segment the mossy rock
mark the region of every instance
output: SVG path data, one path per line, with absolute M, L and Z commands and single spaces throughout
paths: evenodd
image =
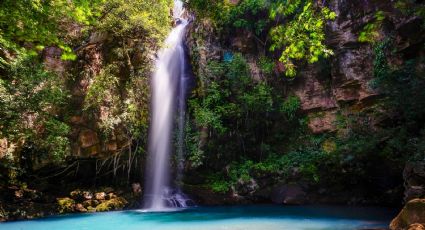
M 67 197 L 65 198 L 59 198 L 58 197 L 57 202 L 59 206 L 59 208 L 58 209 L 60 213 L 65 213 L 74 212 L 75 202 L 73 199 Z
M 119 210 L 123 209 L 128 202 L 123 198 L 121 197 L 117 197 L 103 202 L 96 207 L 96 211 L 98 212 L 102 212 L 109 211 Z
M 424 225 L 425 223 L 425 199 L 414 199 L 410 201 L 409 201 L 395 219 L 391 222 L 390 227 L 391 230 L 402 230 L 409 229 L 409 227 L 413 224 L 419 224 Z
M 86 208 L 87 210 L 87 212 L 91 213 L 96 212 L 96 208 L 94 208 L 90 206 Z

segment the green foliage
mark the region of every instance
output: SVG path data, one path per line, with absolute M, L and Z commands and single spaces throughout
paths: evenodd
M 261 38 L 265 41 L 271 40 L 270 51 L 282 51 L 279 59 L 285 66 L 285 75 L 293 78 L 296 74 L 296 67 L 294 62 L 299 61 L 306 61 L 309 63 L 315 63 L 322 57 L 328 57 L 334 53 L 324 44 L 325 38 L 325 25 L 327 21 L 336 19 L 336 14 L 326 7 L 318 4 L 311 0 L 305 1 L 298 0 L 294 1 L 279 0 L 277 1 L 253 0 L 243 0 L 238 4 L 232 4 L 221 1 L 201 0 L 191 0 L 188 4 L 191 9 L 196 12 L 202 17 L 211 19 L 215 23 L 219 30 L 229 30 L 228 33 L 232 34 L 235 28 L 241 28 L 252 32 Z M 206 4 L 210 7 L 205 8 Z M 267 69 L 270 74 L 270 68 Z
M 219 29 L 226 28 L 227 26 L 231 26 L 235 28 L 241 28 L 246 29 L 252 31 L 257 35 L 261 33 L 265 29 L 268 22 L 267 18 L 259 18 L 258 16 L 262 13 L 268 10 L 268 2 L 265 0 L 244 0 L 237 4 L 233 4 L 226 1 L 198 0 L 190 0 L 188 3 L 189 7 L 196 12 L 199 16 L 212 19 L 213 21 Z
M 6 77 L 0 77 L 0 105 L 2 109 L 0 112 L 0 125 L 1 129 L 0 136 L 14 142 L 22 141 L 35 144 L 37 148 L 48 152 L 53 159 L 59 160 L 69 152 L 69 143 L 67 137 L 70 130 L 68 126 L 57 116 L 57 112 L 67 103 L 68 93 L 64 87 L 64 82 L 55 74 L 45 70 L 43 65 L 39 63 L 37 57 L 26 55 L 22 55 L 16 59 L 5 68 Z
M 191 165 L 189 166 L 192 168 L 197 168 L 203 165 L 203 161 L 205 157 L 205 154 L 200 145 L 201 145 L 200 134 L 198 134 L 196 129 L 192 127 L 190 122 L 186 122 L 185 125 L 185 142 L 184 142 L 186 149 L 187 158 Z
M 287 118 L 291 120 L 291 119 L 295 118 L 296 114 L 296 112 L 300 109 L 301 103 L 300 99 L 298 97 L 294 96 L 289 96 L 284 102 L 281 107 L 280 110 L 281 112 L 285 114 Z
M 255 162 L 251 160 L 244 160 L 240 162 L 233 162 L 228 168 L 228 172 L 226 175 L 216 174 L 209 178 L 208 183 L 213 191 L 221 193 L 226 192 L 233 186 L 233 187 L 240 183 L 245 183 L 252 179 L 266 175 L 273 175 L 274 182 L 278 182 L 280 180 L 289 180 L 296 171 L 298 176 L 311 181 L 315 183 L 319 182 L 321 173 L 319 168 L 324 161 L 330 160 L 334 157 L 319 150 L 311 149 L 307 149 L 290 152 L 288 154 L 280 155 L 272 154 L 264 160 L 259 162 Z
M 287 1 L 278 1 L 271 10 L 270 17 L 274 18 L 282 16 L 289 17 L 293 17 L 294 19 L 285 24 L 279 25 L 271 29 L 270 33 L 273 43 L 270 48 L 272 51 L 283 48 L 284 49 L 280 58 L 278 59 L 286 66 L 285 74 L 289 77 L 294 77 L 296 74 L 296 68 L 294 64 L 294 60 L 306 60 L 310 63 L 318 62 L 320 57 L 328 57 L 334 53 L 324 44 L 325 38 L 325 34 L 324 30 L 326 21 L 335 19 L 336 14 L 325 7 L 320 8 L 314 5 L 312 1 L 295 1 L 294 3 Z M 298 9 L 303 9 L 298 11 Z
M 220 193 L 224 193 L 228 192 L 231 186 L 231 184 L 226 180 L 225 180 L 221 174 L 213 174 L 211 175 L 210 175 L 207 181 L 209 185 L 213 192 Z
M 33 53 L 40 51 L 39 47 L 56 45 L 63 49 L 63 54 L 62 58 L 65 60 L 75 60 L 75 55 L 64 39 L 66 35 L 64 31 L 60 30 L 60 26 L 75 22 L 80 23 L 84 25 L 88 25 L 94 22 L 96 17 L 100 16 L 99 7 L 105 0 L 96 0 L 92 1 L 86 0 L 75 0 L 71 1 L 63 0 L 51 0 L 43 1 L 37 0 L 33 1 L 17 0 L 5 0 L 0 3 L 0 47 L 13 51 L 24 51 Z
M 273 73 L 275 66 L 275 65 L 274 61 L 267 57 L 263 56 L 261 56 L 258 63 L 260 68 L 263 73 L 263 74 L 267 75 L 271 75 Z
M 365 25 L 363 29 L 360 33 L 358 39 L 359 42 L 366 42 L 373 43 L 380 39 L 379 29 L 381 28 L 383 20 L 385 19 L 385 16 L 383 11 L 379 11 L 375 13 L 374 21 Z
M 173 0 L 108 0 L 103 6 L 103 12 L 106 12 L 102 20 L 98 22 L 97 28 L 111 33 L 116 36 L 133 37 L 136 35 L 144 35 L 146 39 L 150 39 L 155 42 L 160 42 L 157 40 L 162 40 L 170 28 L 170 22 L 169 13 L 173 4 Z
M 101 103 L 106 99 L 108 99 L 112 102 L 114 95 L 114 91 L 117 90 L 118 84 L 118 78 L 116 77 L 118 69 L 116 65 L 110 65 L 105 67 L 100 71 L 99 75 L 95 76 L 92 83 L 89 88 L 85 99 L 86 107 L 87 108 L 91 106 L 95 106 Z
M 231 164 L 231 173 L 225 177 L 223 175 L 209 179 L 212 190 L 224 192 L 233 184 L 229 181 L 248 180 L 250 177 L 250 170 L 262 159 L 275 152 L 280 152 L 278 143 L 288 139 L 297 134 L 301 124 L 299 117 L 300 100 L 294 96 L 287 97 L 286 100 L 271 86 L 265 81 L 257 81 L 252 78 L 245 58 L 241 54 L 235 53 L 232 61 L 212 61 L 205 67 L 205 76 L 200 77 L 209 83 L 204 90 L 199 92 L 198 97 L 192 98 L 189 103 L 189 110 L 194 122 L 186 131 L 188 151 L 188 161 L 193 166 L 220 170 L 225 162 L 242 162 Z
M 425 15 L 425 5 L 422 1 L 422 3 L 415 0 L 396 0 L 394 4 L 395 8 L 400 10 L 403 14 L 407 15 L 411 15 L 418 16 L 423 18 Z M 425 24 L 423 24 L 423 28 L 425 25 Z

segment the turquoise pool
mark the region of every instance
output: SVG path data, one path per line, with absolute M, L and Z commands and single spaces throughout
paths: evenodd
M 10 222 L 0 224 L 0 230 L 106 230 L 225 230 L 347 230 L 381 228 L 386 228 L 395 214 L 393 210 L 382 208 L 361 208 L 326 206 L 285 206 L 263 205 L 247 206 L 211 207 L 200 207 L 172 212 L 150 213 L 139 211 L 127 211 L 87 214 L 67 215 L 27 221 Z

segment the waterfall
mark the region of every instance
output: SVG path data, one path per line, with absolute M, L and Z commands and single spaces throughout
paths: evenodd
M 151 106 L 152 110 L 150 131 L 149 136 L 149 145 L 146 169 L 143 204 L 143 208 L 149 211 L 164 211 L 170 208 L 183 207 L 187 206 L 188 199 L 180 190 L 177 186 L 171 187 L 171 166 L 170 162 L 173 149 L 172 141 L 174 133 L 173 129 L 176 120 L 177 131 L 177 149 L 175 150 L 178 159 L 176 172 L 177 176 L 177 180 L 181 180 L 181 176 L 183 164 L 182 160 L 184 152 L 184 130 L 186 98 L 189 79 L 184 41 L 186 28 L 189 21 L 182 16 L 184 12 L 183 3 L 179 0 L 175 0 L 174 4 L 173 15 L 176 25 L 170 33 L 165 42 L 164 48 L 159 51 L 155 66 L 156 68 L 151 82 L 152 92 Z

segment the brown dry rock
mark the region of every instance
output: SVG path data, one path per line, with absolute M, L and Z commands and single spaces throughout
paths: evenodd
M 82 148 L 85 148 L 93 146 L 99 143 L 99 139 L 97 133 L 93 131 L 88 129 L 85 129 L 81 131 L 79 135 L 79 141 Z
M 424 225 L 425 223 L 425 199 L 414 199 L 410 201 L 409 201 L 394 220 L 391 222 L 390 227 L 391 230 L 403 230 L 410 229 L 410 227 L 414 224 L 421 224 L 419 225 L 414 225 L 417 226 Z

